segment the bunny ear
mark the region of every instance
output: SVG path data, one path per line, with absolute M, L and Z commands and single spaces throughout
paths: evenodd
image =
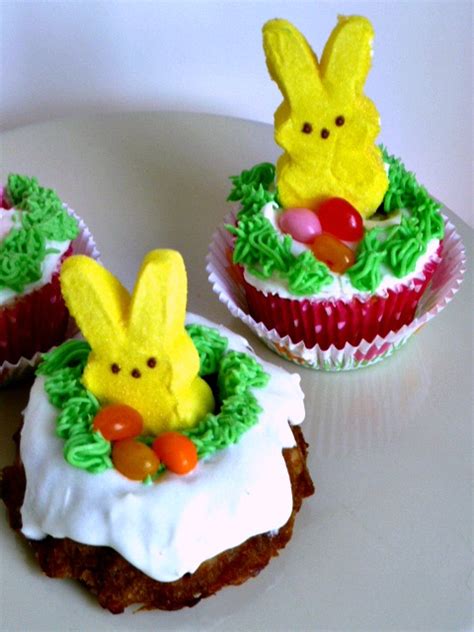
M 128 330 L 131 338 L 137 346 L 146 346 L 154 342 L 161 345 L 165 339 L 174 340 L 177 334 L 184 332 L 187 292 L 187 278 L 183 259 L 178 252 L 171 250 L 156 250 L 149 253 L 144 259 L 138 275 L 131 301 Z
M 266 23 L 263 28 L 263 42 L 267 65 L 271 77 L 278 85 L 284 97 L 293 107 L 304 104 L 307 99 L 316 98 L 318 93 L 322 88 L 319 75 L 319 68 L 317 58 L 304 37 L 290 22 L 280 19 L 275 19 Z
M 67 258 L 61 268 L 60 279 L 62 293 L 69 311 L 76 321 L 84 336 L 96 353 L 110 348 L 111 340 L 124 337 L 125 331 L 125 321 L 130 297 L 128 292 L 112 274 L 94 260 L 81 254 Z
M 365 18 L 357 16 L 339 16 L 337 25 L 332 32 L 325 46 L 320 65 L 322 79 L 326 88 L 331 88 L 336 92 L 341 92 L 353 95 L 362 94 L 364 84 L 371 66 L 372 50 L 372 44 L 374 33 L 371 23 Z

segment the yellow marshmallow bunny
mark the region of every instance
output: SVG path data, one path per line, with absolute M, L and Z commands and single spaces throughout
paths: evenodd
M 289 22 L 279 19 L 268 21 L 263 28 L 264 48 L 269 72 L 285 98 L 275 114 L 275 140 L 286 151 L 277 162 L 277 181 L 280 200 L 285 207 L 307 207 L 315 210 L 325 200 L 332 197 L 340 197 L 349 201 L 365 218 L 374 213 L 381 202 L 388 186 L 388 182 L 379 148 L 374 144 L 380 129 L 379 115 L 372 101 L 363 94 L 363 86 L 370 68 L 372 52 L 373 29 L 369 21 L 361 17 L 339 17 L 338 23 L 327 42 L 320 62 L 300 32 Z
M 114 276 L 94 260 L 80 255 L 67 258 L 62 267 L 60 278 L 63 295 L 70 311 L 92 349 L 83 376 L 83 384 L 103 403 L 125 403 L 137 409 L 143 417 L 145 431 L 158 434 L 162 431 L 192 426 L 214 408 L 214 401 L 211 389 L 199 376 L 199 356 L 185 329 L 185 317 L 187 294 L 187 279 L 183 259 L 178 252 L 170 250 L 154 250 L 144 258 L 132 296 Z

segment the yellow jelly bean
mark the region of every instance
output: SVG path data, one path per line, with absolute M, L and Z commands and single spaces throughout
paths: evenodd
M 112 450 L 112 459 L 115 469 L 128 478 L 132 480 L 142 481 L 148 476 L 156 473 L 160 464 L 159 460 L 154 451 L 144 444 L 132 439 L 125 439 L 114 443 Z

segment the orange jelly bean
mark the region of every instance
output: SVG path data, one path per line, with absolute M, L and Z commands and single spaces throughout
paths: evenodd
M 113 404 L 103 407 L 93 420 L 93 426 L 94 430 L 99 431 L 106 440 L 113 441 L 135 437 L 142 433 L 143 429 L 143 419 L 139 412 L 135 409 L 127 405 L 121 404 Z
M 312 252 L 318 260 L 326 264 L 330 270 L 336 273 L 342 274 L 355 263 L 355 253 L 345 244 L 335 237 L 327 233 L 324 233 L 317 236 L 311 245 Z
M 198 460 L 196 446 L 188 437 L 178 432 L 166 432 L 157 437 L 153 443 L 152 447 L 155 452 L 162 463 L 164 463 L 169 470 L 180 475 L 186 474 L 194 469 Z
M 149 475 L 155 474 L 158 469 L 160 462 L 154 451 L 148 446 L 133 439 L 125 439 L 114 443 L 112 449 L 112 460 L 115 468 L 123 475 L 132 480 L 142 481 Z

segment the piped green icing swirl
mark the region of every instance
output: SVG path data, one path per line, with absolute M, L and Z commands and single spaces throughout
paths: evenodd
M 90 426 L 91 422 L 99 410 L 101 405 L 89 390 L 67 399 L 56 421 L 56 434 L 65 439 L 81 432 L 91 431 Z
M 301 296 L 311 294 L 317 291 L 332 280 L 326 265 L 315 258 L 311 252 L 306 251 L 297 256 L 288 270 L 287 274 L 288 288 L 294 295 Z
M 8 178 L 7 190 L 10 203 L 15 207 L 19 207 L 22 200 L 31 196 L 38 192 L 40 188 L 40 186 L 36 178 L 25 176 L 18 174 L 10 174 Z
M 76 367 L 67 367 L 67 366 L 54 372 L 48 379 L 45 384 L 45 389 L 48 395 L 49 401 L 57 408 L 62 409 L 69 399 L 79 396 L 83 393 L 83 388 L 79 380 L 81 373 Z
M 64 440 L 64 456 L 68 463 L 92 473 L 100 473 L 112 467 L 111 455 L 111 444 L 92 428 L 92 422 L 101 406 L 93 394 L 82 385 L 81 378 L 91 348 L 86 341 L 70 340 L 45 355 L 37 370 L 37 374 L 46 376 L 45 389 L 50 403 L 60 410 L 55 427 L 56 435 Z
M 289 235 L 280 235 L 269 220 L 261 214 L 263 206 L 269 202 L 279 203 L 274 181 L 275 169 L 270 163 L 262 163 L 231 178 L 233 187 L 227 200 L 240 201 L 241 207 L 237 215 L 237 224 L 225 226 L 235 236 L 233 262 L 244 265 L 250 274 L 262 280 L 277 278 L 286 281 L 290 292 L 296 296 L 317 294 L 322 288 L 332 282 L 332 277 L 326 265 L 316 259 L 309 250 L 297 256 L 291 253 L 292 239 Z M 425 253 L 430 240 L 434 238 L 442 239 L 444 234 L 444 221 L 439 211 L 440 206 L 417 181 L 413 173 L 407 171 L 401 161 L 392 156 L 382 147 L 384 161 L 389 167 L 389 187 L 384 198 L 382 211 L 386 213 L 405 208 L 400 225 L 382 229 L 377 227 L 367 230 L 358 247 L 355 264 L 346 271 L 353 286 L 360 291 L 374 292 L 380 283 L 384 273 L 388 272 L 399 278 L 413 272 L 420 256 Z
M 228 201 L 241 201 L 241 212 L 245 214 L 258 212 L 262 206 L 270 201 L 276 201 L 275 176 L 276 171 L 273 164 L 267 162 L 258 164 L 251 169 L 242 171 L 240 175 L 230 177 L 233 187 L 228 197 Z
M 113 467 L 110 456 L 111 450 L 111 446 L 110 442 L 103 438 L 99 432 L 86 431 L 73 433 L 65 442 L 64 453 L 65 457 L 69 464 L 78 468 L 83 469 L 91 473 L 99 473 L 104 471 Z
M 188 325 L 187 330 L 195 345 L 200 358 L 200 376 L 216 376 L 221 406 L 218 414 L 208 414 L 194 428 L 181 431 L 195 443 L 200 460 L 237 442 L 246 431 L 257 423 L 261 409 L 251 389 L 264 387 L 268 382 L 269 377 L 258 362 L 246 353 L 227 350 L 228 340 L 215 329 L 199 325 Z M 86 341 L 71 340 L 46 354 L 36 373 L 46 377 L 45 388 L 50 403 L 60 410 L 55 423 L 55 434 L 64 440 L 64 456 L 69 464 L 92 473 L 99 473 L 114 467 L 111 458 L 111 442 L 103 438 L 101 434 L 93 430 L 92 421 L 101 407 L 95 396 L 82 385 L 81 378 L 91 348 Z M 143 482 L 150 483 L 166 470 L 162 465 L 156 474 Z M 144 436 L 138 438 L 149 446 L 153 441 L 154 437 Z
M 220 394 L 223 400 L 229 397 L 245 394 L 251 388 L 263 388 L 268 382 L 268 376 L 255 359 L 243 352 L 231 351 L 223 357 L 219 367 L 218 376 L 218 384 Z
M 234 262 L 246 265 L 250 272 L 259 278 L 265 279 L 269 278 L 276 272 L 283 272 L 289 269 L 291 260 L 293 256 L 291 252 L 291 237 L 285 235 L 282 240 L 274 229 L 270 221 L 261 215 L 240 217 L 237 227 L 228 226 L 229 231 L 237 237 L 234 248 Z
M 209 414 L 194 428 L 183 432 L 196 444 L 199 459 L 208 457 L 218 451 L 238 442 L 244 433 L 257 423 L 261 409 L 254 395 L 248 391 L 242 394 L 229 397 L 223 403 L 218 415 Z
M 17 292 L 21 292 L 26 284 L 40 280 L 42 273 L 41 265 L 46 253 L 46 249 L 45 240 L 39 231 L 35 229 L 26 231 L 19 228 L 14 227 L 0 245 L 0 289 L 5 287 L 13 290 Z
M 369 231 L 367 231 L 359 246 L 356 262 L 348 271 L 352 284 L 358 289 L 362 291 L 370 291 L 379 285 L 382 277 L 381 265 L 384 261 L 386 256 L 383 246 L 383 242 L 378 237 L 384 232 L 378 228 L 374 228 Z
M 184 432 L 196 445 L 199 458 L 207 457 L 228 446 L 237 443 L 245 432 L 257 423 L 261 409 L 251 389 L 264 387 L 268 382 L 269 377 L 256 360 L 247 354 L 241 352 L 231 351 L 223 356 L 218 373 L 218 379 L 219 393 L 223 399 L 221 409 L 217 415 L 209 414 L 195 427 Z
M 73 339 L 65 342 L 63 344 L 52 351 L 43 355 L 41 363 L 35 372 L 39 375 L 51 375 L 56 371 L 63 368 L 70 368 L 79 367 L 81 374 L 86 364 L 90 351 L 90 345 L 85 341 Z
M 217 330 L 208 327 L 197 325 L 187 325 L 186 329 L 192 340 L 198 352 L 200 360 L 200 371 L 199 373 L 201 377 L 217 373 L 222 357 L 226 350 L 228 345 L 228 340 L 219 334 Z
M 389 165 L 389 187 L 384 199 L 383 210 L 388 213 L 398 209 L 403 209 L 401 223 L 386 230 L 375 227 L 366 232 L 357 252 L 356 263 L 347 272 L 352 284 L 356 289 L 373 292 L 379 286 L 382 276 L 382 272 L 387 270 L 399 279 L 415 270 L 418 258 L 426 252 L 429 241 L 433 238 L 442 239 L 444 235 L 444 223 L 440 211 L 440 204 L 431 198 L 425 188 L 418 183 L 414 174 L 407 171 L 400 160 L 388 154 L 385 148 L 382 148 L 384 162 Z
M 56 251 L 46 248 L 46 240 L 59 241 L 75 240 L 79 232 L 78 222 L 66 210 L 58 196 L 53 190 L 41 187 L 36 179 L 12 173 L 8 178 L 6 189 L 6 198 L 18 211 L 15 216 L 16 225 L 0 244 L 0 289 L 7 288 L 19 293 L 23 291 L 26 285 L 38 281 L 42 275 L 42 264 L 45 256 Z

